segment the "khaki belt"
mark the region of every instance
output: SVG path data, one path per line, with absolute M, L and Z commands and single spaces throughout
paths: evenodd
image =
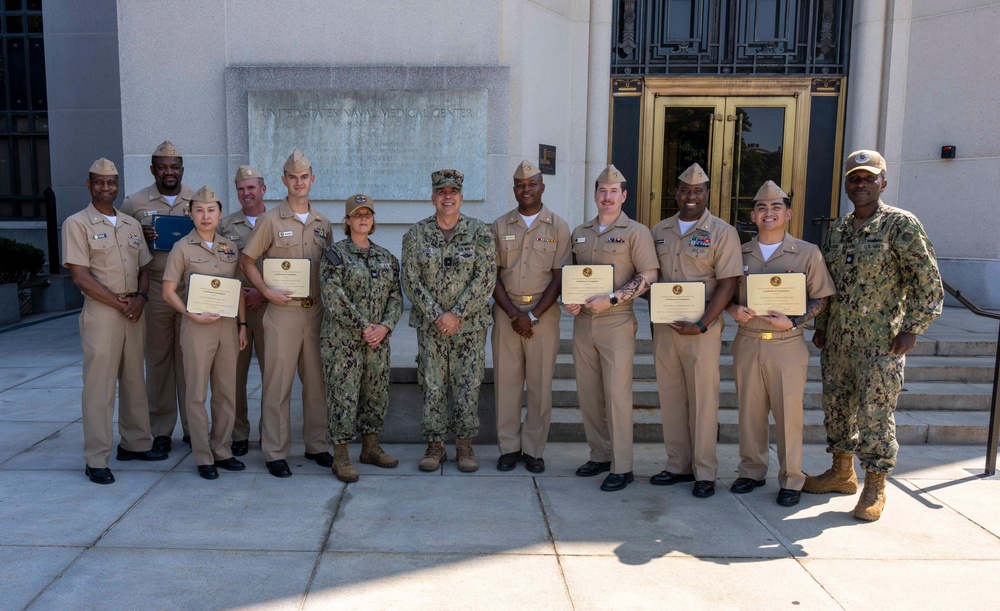
M 739 326 L 738 334 L 745 337 L 763 340 L 773 340 L 797 337 L 802 335 L 802 329 L 769 332 L 767 331 L 749 330 Z

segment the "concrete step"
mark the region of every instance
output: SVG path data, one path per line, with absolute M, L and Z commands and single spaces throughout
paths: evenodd
M 993 357 L 913 357 L 907 356 L 905 376 L 907 382 L 949 381 L 955 382 L 992 383 L 995 363 Z M 635 380 L 655 380 L 655 371 L 652 354 L 640 354 L 635 357 L 633 375 Z M 574 374 L 572 354 L 560 354 L 557 358 L 555 378 L 574 379 Z M 720 359 L 720 375 L 723 380 L 733 380 L 733 356 L 723 354 Z M 815 355 L 809 358 L 808 380 L 821 381 L 819 356 Z
M 898 409 L 924 411 L 984 411 L 990 408 L 992 387 L 989 383 L 933 382 L 907 382 L 898 399 Z M 633 403 L 636 408 L 659 408 L 659 403 L 656 381 L 652 380 L 634 380 L 633 385 Z M 574 407 L 579 405 L 575 380 L 557 379 L 553 381 L 553 407 Z M 806 386 L 803 403 L 806 410 L 821 410 L 822 384 L 817 381 L 809 381 Z M 738 406 L 735 385 L 732 380 L 723 380 L 720 385 L 720 407 L 734 409 Z
M 895 415 L 898 441 L 901 445 L 930 444 L 968 445 L 973 444 L 985 444 L 987 440 L 989 415 L 983 412 L 962 412 L 897 410 Z M 579 409 L 574 407 L 553 408 L 549 441 L 586 441 Z M 662 428 L 659 409 L 637 408 L 634 412 L 634 438 L 636 442 L 662 442 Z M 823 424 L 823 414 L 816 410 L 807 410 L 804 414 L 803 443 L 827 443 Z M 738 443 L 737 411 L 733 410 L 719 410 L 719 442 L 724 443 Z M 775 441 L 772 421 L 771 442 Z

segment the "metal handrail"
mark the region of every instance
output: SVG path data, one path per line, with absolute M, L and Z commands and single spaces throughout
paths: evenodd
M 995 363 L 992 393 L 992 398 L 987 445 L 987 453 L 984 476 L 992 476 L 996 474 L 997 454 L 997 441 L 1000 434 L 1000 418 L 998 418 L 998 383 L 1000 383 L 1000 325 L 998 325 L 997 353 Z M 1000 313 L 984 310 L 970 301 L 957 290 L 950 286 L 947 282 L 943 282 L 944 289 L 970 311 L 976 315 L 1000 321 Z

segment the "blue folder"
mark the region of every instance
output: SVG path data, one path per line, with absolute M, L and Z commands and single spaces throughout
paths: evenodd
M 152 225 L 158 236 L 152 241 L 152 250 L 169 252 L 176 242 L 191 232 L 194 228 L 194 223 L 188 216 L 177 216 L 155 215 L 152 220 Z

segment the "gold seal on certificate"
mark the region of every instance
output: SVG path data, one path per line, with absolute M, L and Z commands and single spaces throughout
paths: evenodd
M 769 310 L 780 312 L 787 316 L 799 316 L 805 314 L 806 308 L 806 288 L 805 273 L 761 273 L 747 275 L 747 307 L 760 316 L 766 315 Z
M 613 290 L 613 265 L 565 265 L 562 269 L 562 304 L 583 304 L 591 297 L 598 295 L 609 295 Z
M 293 291 L 288 297 L 299 298 L 308 298 L 310 294 L 310 269 L 311 261 L 307 259 L 292 259 L 270 258 L 264 260 L 262 276 L 265 284 L 272 289 Z
M 187 289 L 187 311 L 191 313 L 216 313 L 223 317 L 235 318 L 238 314 L 238 309 L 242 284 L 240 280 L 193 273 L 189 277 Z
M 701 318 L 705 310 L 705 284 L 701 282 L 658 282 L 651 285 L 650 300 L 650 315 L 652 323 L 668 323 L 680 321 L 696 322 Z

